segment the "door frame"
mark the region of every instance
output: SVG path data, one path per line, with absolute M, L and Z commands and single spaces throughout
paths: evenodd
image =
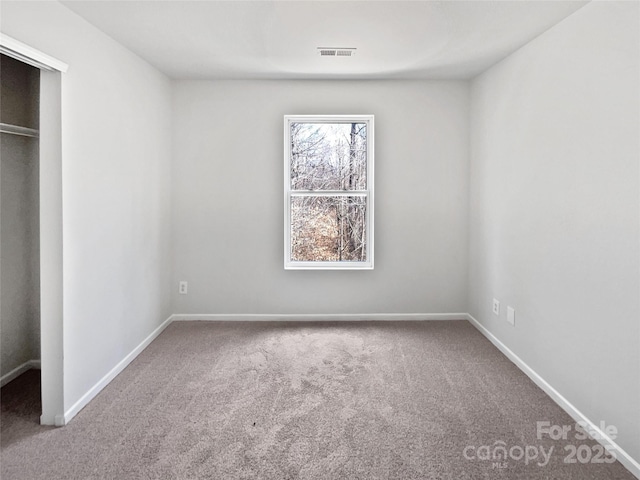
M 0 33 L 0 53 L 11 57 L 40 69 L 39 189 L 40 263 L 40 303 L 41 379 L 42 413 L 40 419 L 40 424 L 61 426 L 65 424 L 64 410 L 63 279 L 62 168 L 62 105 L 61 101 L 62 75 L 68 68 L 67 64 L 11 37 Z

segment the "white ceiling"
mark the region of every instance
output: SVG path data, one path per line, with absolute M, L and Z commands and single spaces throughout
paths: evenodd
M 467 79 L 475 76 L 583 6 L 586 1 L 451 1 L 221 1 L 217 0 L 199 1 L 173 0 L 167 1 L 74 1 L 62 3 L 169 76 L 175 78 L 207 79 L 234 78 L 343 78 L 347 79 L 396 78 Z M 357 47 L 353 57 L 320 57 L 316 47 Z

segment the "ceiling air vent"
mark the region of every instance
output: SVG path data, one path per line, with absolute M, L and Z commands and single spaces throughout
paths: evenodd
M 346 48 L 324 47 L 318 47 L 317 49 L 321 57 L 322 56 L 328 56 L 337 57 L 335 56 L 344 57 L 349 57 L 354 55 L 356 48 Z

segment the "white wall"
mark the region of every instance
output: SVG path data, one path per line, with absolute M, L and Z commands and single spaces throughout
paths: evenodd
M 632 2 L 592 2 L 474 80 L 471 92 L 470 241 L 469 312 L 596 424 L 602 421 L 619 428 L 618 444 L 636 459 L 640 459 L 640 339 L 639 134 L 639 72 L 638 3 Z M 516 328 L 506 323 L 506 305 L 516 308 Z M 491 302 L 494 297 L 503 302 L 500 319 L 491 313 Z
M 217 81 L 180 81 L 175 84 L 174 103 L 173 215 L 174 259 L 172 290 L 175 313 L 274 313 L 421 313 L 464 312 L 466 304 L 467 248 L 468 86 L 465 82 Z M 285 271 L 283 267 L 283 116 L 287 114 L 375 114 L 375 271 Z M 178 280 L 189 281 L 189 295 L 177 295 Z
M 64 317 L 64 410 L 68 409 L 170 315 L 170 185 L 171 127 L 171 81 L 156 70 L 57 2 L 8 2 L 2 1 L 2 32 L 70 64 L 69 70 L 62 78 L 62 141 Z

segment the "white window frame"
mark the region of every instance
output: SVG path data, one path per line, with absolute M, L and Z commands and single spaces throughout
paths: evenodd
M 284 115 L 284 262 L 284 270 L 372 270 L 374 266 L 374 115 Z M 367 189 L 356 191 L 333 190 L 311 191 L 291 189 L 291 143 L 290 136 L 292 123 L 365 123 L 367 127 Z M 366 198 L 366 210 L 365 227 L 367 243 L 366 248 L 367 260 L 362 262 L 350 261 L 292 261 L 291 256 L 291 197 L 296 195 L 331 196 L 362 196 Z

